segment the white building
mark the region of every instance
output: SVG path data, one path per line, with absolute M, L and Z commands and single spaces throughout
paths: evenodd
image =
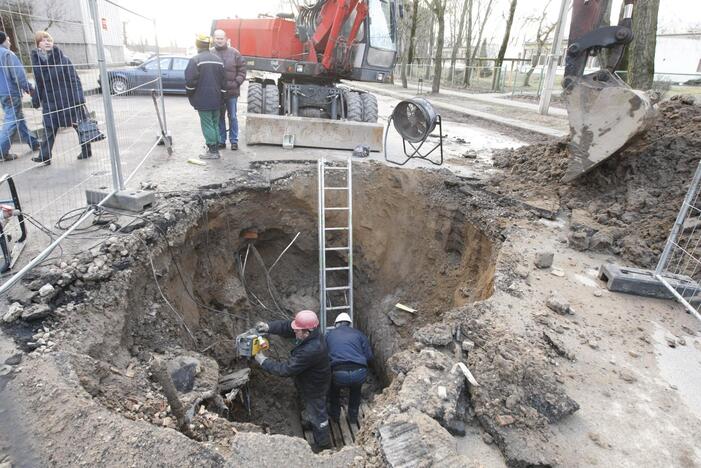
M 701 79 L 701 33 L 687 33 L 685 34 L 662 34 L 657 36 L 655 55 L 655 81 L 670 81 L 676 83 L 682 83 L 694 79 Z M 533 42 L 526 42 L 523 47 L 522 57 L 532 60 L 537 49 L 537 44 Z M 545 64 L 553 44 L 549 43 L 544 46 L 538 65 L 536 67 L 537 71 Z M 592 71 L 592 67 L 599 67 L 595 57 L 589 60 L 587 72 Z M 558 70 L 559 74 L 564 73 L 564 61 L 561 56 Z M 567 38 L 563 42 L 563 52 L 567 47 Z M 524 70 L 530 68 L 530 64 L 520 67 Z
M 682 83 L 694 79 L 701 79 L 701 33 L 694 34 L 666 34 L 658 35 L 657 39 L 655 59 L 655 81 L 669 81 L 678 83 Z
M 57 46 L 61 48 L 77 67 L 85 68 L 96 66 L 97 62 L 94 23 L 87 0 L 0 0 L 0 26 L 9 36 L 14 44 L 13 48 L 25 64 L 29 64 L 29 52 L 35 47 L 34 34 L 40 30 L 45 30 L 51 34 Z M 119 8 L 108 2 L 99 2 L 101 11 L 99 21 L 105 47 L 107 63 L 124 63 L 124 40 L 123 27 Z

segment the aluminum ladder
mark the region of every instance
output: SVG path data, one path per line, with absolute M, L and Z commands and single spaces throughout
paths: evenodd
M 352 167 L 350 154 L 342 165 L 333 165 L 334 161 L 329 161 L 322 157 L 318 160 L 318 212 L 320 307 L 320 325 L 324 334 L 328 327 L 333 327 L 335 316 L 345 311 L 353 320 L 353 278 L 352 207 Z M 338 254 L 331 263 L 328 256 L 334 253 Z M 329 198 L 335 206 L 326 206 Z

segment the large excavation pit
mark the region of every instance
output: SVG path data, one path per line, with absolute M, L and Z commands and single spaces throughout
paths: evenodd
M 233 424 L 237 429 L 304 437 L 293 380 L 267 375 L 252 361 L 236 356 L 235 337 L 260 321 L 287 319 L 300 309 L 319 310 L 318 222 L 316 174 L 302 171 L 274 183 L 270 189 L 212 190 L 207 196 L 186 194 L 164 200 L 157 213 L 152 236 L 134 245 L 141 247 L 126 285 L 127 295 L 106 309 L 104 317 L 83 317 L 89 322 L 104 320 L 110 323 L 85 325 L 105 334 L 81 342 L 90 357 L 79 358 L 78 374 L 85 389 L 106 406 L 132 419 L 143 419 L 160 426 L 177 426 L 155 381 L 148 376 L 154 355 L 167 362 L 186 407 L 194 414 L 195 437 L 206 442 L 222 437 L 222 425 Z M 422 326 L 440 321 L 445 310 L 491 296 L 495 256 L 494 232 L 476 227 L 466 206 L 452 200 L 440 177 L 429 172 L 392 170 L 378 165 L 355 169 L 353 201 L 353 248 L 355 325 L 369 336 L 375 356 L 369 381 L 364 387 L 364 410 L 373 406 L 373 396 L 394 379 L 386 361 L 396 352 L 412 346 L 414 332 Z M 249 381 L 230 402 L 225 401 L 228 393 L 217 389 L 218 378 L 251 366 Z M 293 342 L 273 336 L 268 357 L 286 359 Z M 327 264 L 348 262 L 345 252 L 327 256 Z M 411 313 L 395 307 L 398 302 L 416 310 Z M 128 369 L 121 373 L 103 372 L 106 368 Z M 218 414 L 216 425 L 202 417 Z

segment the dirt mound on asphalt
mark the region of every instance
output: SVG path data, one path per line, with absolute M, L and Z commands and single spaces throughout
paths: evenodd
M 633 141 L 620 153 L 570 184 L 560 182 L 567 166 L 567 142 L 533 145 L 513 150 L 505 150 L 494 155 L 495 166 L 505 169 L 506 173 L 495 176 L 490 182 L 499 192 L 531 200 L 539 198 L 559 200 L 561 209 L 572 210 L 570 245 L 580 250 L 591 249 L 615 253 L 642 267 L 652 267 L 657 261 L 701 156 L 701 106 L 695 105 L 692 97 L 676 96 L 659 104 L 658 114 L 648 130 Z

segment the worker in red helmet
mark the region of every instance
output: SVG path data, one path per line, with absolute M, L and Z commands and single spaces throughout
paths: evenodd
M 256 360 L 264 370 L 274 375 L 285 377 L 293 377 L 299 394 L 304 404 L 307 421 L 303 421 L 311 424 L 315 441 L 319 450 L 331 448 L 330 428 L 326 406 L 326 397 L 331 383 L 331 370 L 326 342 L 319 329 L 319 319 L 314 311 L 304 310 L 296 314 L 294 320 L 280 320 L 267 323 L 263 322 L 256 323 L 256 330 L 260 333 L 268 333 L 290 338 L 294 337 L 297 345 L 292 349 L 289 360 L 282 362 L 269 358 L 260 352 L 255 355 Z

